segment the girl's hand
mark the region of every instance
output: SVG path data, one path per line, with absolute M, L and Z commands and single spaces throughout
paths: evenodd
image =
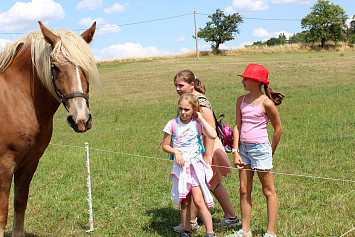
M 182 168 L 184 167 L 185 163 L 185 161 L 183 157 L 179 151 L 175 154 L 175 156 L 176 162 L 179 167 Z
M 194 115 L 194 118 L 201 122 L 201 120 L 202 116 L 200 112 L 196 112 Z
M 234 153 L 234 166 L 239 169 L 243 168 L 244 167 L 244 163 L 241 158 L 238 152 L 234 152 L 233 155 Z

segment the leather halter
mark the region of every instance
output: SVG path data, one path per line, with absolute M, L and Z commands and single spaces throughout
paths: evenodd
M 65 95 L 64 95 L 60 92 L 56 86 L 53 75 L 52 73 L 52 82 L 54 89 L 54 90 L 61 101 L 65 109 L 69 112 L 68 108 L 65 103 L 68 99 L 72 99 L 77 97 L 81 97 L 86 99 L 87 106 L 89 109 L 89 95 L 82 93 L 73 93 Z

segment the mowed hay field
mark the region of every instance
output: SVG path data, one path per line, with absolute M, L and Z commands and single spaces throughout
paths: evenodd
M 283 127 L 283 134 L 274 158 L 275 183 L 279 200 L 279 213 L 276 232 L 280 236 L 340 236 L 355 227 L 355 208 L 354 115 L 355 51 L 312 52 L 235 55 L 202 57 L 198 60 L 193 57 L 181 57 L 139 60 L 99 66 L 102 85 L 91 90 L 90 104 L 93 115 L 93 128 L 85 134 L 75 134 L 66 123 L 66 110 L 60 107 L 54 119 L 54 131 L 52 142 L 42 158 L 32 183 L 25 221 L 26 236 L 181 236 L 170 229 L 180 222 L 179 210 L 170 199 L 171 184 L 168 179 L 172 164 L 167 154 L 156 148 L 164 135 L 162 131 L 167 121 L 175 117 L 178 97 L 172 80 L 178 71 L 189 68 L 205 83 L 208 97 L 217 115 L 224 113 L 226 117 L 224 121 L 233 128 L 236 98 L 244 93 L 240 78 L 235 74 L 241 74 L 249 63 L 259 63 L 269 69 L 270 87 L 287 95 L 284 102 L 278 107 Z M 252 229 L 255 236 L 262 236 L 267 226 L 266 204 L 259 181 L 255 175 L 253 195 Z M 91 146 L 90 157 L 94 220 L 94 232 L 85 233 L 89 229 L 84 142 Z M 236 212 L 240 216 L 238 171 L 234 170 L 223 182 L 229 193 Z M 210 209 L 215 223 L 223 219 L 223 212 L 216 200 L 216 205 Z M 194 230 L 194 236 L 204 236 L 206 230 L 200 220 L 200 226 Z M 5 235 L 10 236 L 12 224 L 12 205 Z M 216 229 L 217 237 L 232 233 L 233 229 Z M 295 174 L 304 176 L 291 176 L 285 174 Z M 355 235 L 353 231 L 346 236 Z

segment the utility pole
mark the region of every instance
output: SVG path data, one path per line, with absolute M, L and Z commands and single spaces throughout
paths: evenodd
M 194 11 L 194 16 L 195 30 L 195 35 L 196 45 L 196 49 L 197 59 L 199 59 L 199 55 L 198 42 L 197 30 L 196 19 L 196 11 Z

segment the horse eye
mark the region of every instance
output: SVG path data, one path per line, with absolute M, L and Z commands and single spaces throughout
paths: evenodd
M 52 63 L 51 66 L 51 70 L 58 70 L 58 69 L 55 64 Z

